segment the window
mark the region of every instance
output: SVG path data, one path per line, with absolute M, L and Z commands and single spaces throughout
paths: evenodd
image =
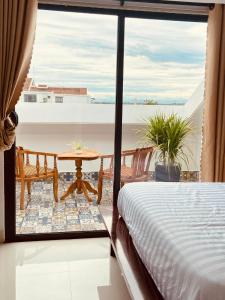
M 44 97 L 42 100 L 43 103 L 47 103 L 48 102 L 48 98 Z
M 63 97 L 61 96 L 56 96 L 55 99 L 55 103 L 63 103 Z
M 24 102 L 37 102 L 37 95 L 33 94 L 25 94 L 24 97 Z

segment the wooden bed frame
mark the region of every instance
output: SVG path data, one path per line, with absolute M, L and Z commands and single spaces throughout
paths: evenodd
M 108 229 L 111 241 L 111 256 L 116 257 L 127 286 L 129 292 L 132 299 L 137 300 L 163 300 L 163 298 L 156 286 L 153 280 L 142 261 L 135 248 L 133 244 L 132 239 L 130 235 L 127 227 L 123 219 L 119 216 L 117 208 L 114 208 L 111 218 L 104 218 L 107 229 Z

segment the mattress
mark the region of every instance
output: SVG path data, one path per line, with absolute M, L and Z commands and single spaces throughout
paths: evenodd
M 166 300 L 225 300 L 225 184 L 221 183 L 164 183 L 154 182 L 148 183 L 128 183 L 120 190 L 118 201 L 118 209 L 127 226 L 135 247 L 138 253 L 161 293 Z

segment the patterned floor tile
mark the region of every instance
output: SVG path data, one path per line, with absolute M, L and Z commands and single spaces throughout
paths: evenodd
M 83 195 L 82 193 L 78 195 L 75 193 L 62 202 L 55 203 L 53 195 L 52 185 L 52 181 L 40 181 L 32 183 L 32 189 L 31 196 L 25 195 L 25 211 L 20 210 L 19 202 L 20 196 L 20 184 L 17 182 L 16 194 L 17 198 L 16 209 L 16 234 L 42 233 L 55 232 L 82 231 L 105 230 L 105 226 L 97 205 L 96 196 L 92 196 L 93 203 L 89 203 Z M 106 181 L 104 184 L 104 190 L 101 205 L 111 205 L 112 193 L 112 186 L 110 181 Z M 74 178 L 74 174 L 70 174 L 70 176 L 64 177 L 60 174 L 59 187 L 59 196 L 65 192 L 71 182 Z M 97 183 L 92 177 L 90 172 L 86 178 L 96 187 Z
M 16 205 L 16 234 L 57 232 L 105 230 L 105 226 L 101 215 L 98 208 L 96 195 L 90 195 L 93 201 L 90 204 L 83 195 L 74 193 L 62 202 L 60 201 L 56 203 L 53 196 L 53 186 L 51 181 L 41 181 L 32 183 L 32 192 L 30 198 L 26 191 L 25 198 L 25 211 L 20 210 L 20 205 L 19 201 L 20 197 L 20 184 L 17 182 L 16 191 L 17 200 Z M 103 194 L 100 206 L 108 207 L 112 205 L 112 181 L 106 179 L 103 183 Z M 59 197 L 63 194 L 74 179 L 75 176 L 73 172 L 59 173 Z M 182 172 L 182 181 L 197 181 L 199 177 L 198 172 Z M 96 187 L 97 187 L 97 174 L 93 173 L 85 173 L 83 177 Z M 151 180 L 154 180 L 154 173 L 150 171 L 150 176 Z

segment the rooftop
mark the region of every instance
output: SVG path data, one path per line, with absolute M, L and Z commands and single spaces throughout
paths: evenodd
M 56 86 L 58 87 L 50 86 L 46 85 L 48 84 L 42 84 L 36 85 L 33 79 L 31 78 L 27 78 L 24 85 L 23 91 L 42 92 L 49 92 L 57 94 L 62 94 L 67 95 L 65 94 L 72 95 L 87 95 L 87 88 L 83 88 L 67 87 L 62 87 Z

